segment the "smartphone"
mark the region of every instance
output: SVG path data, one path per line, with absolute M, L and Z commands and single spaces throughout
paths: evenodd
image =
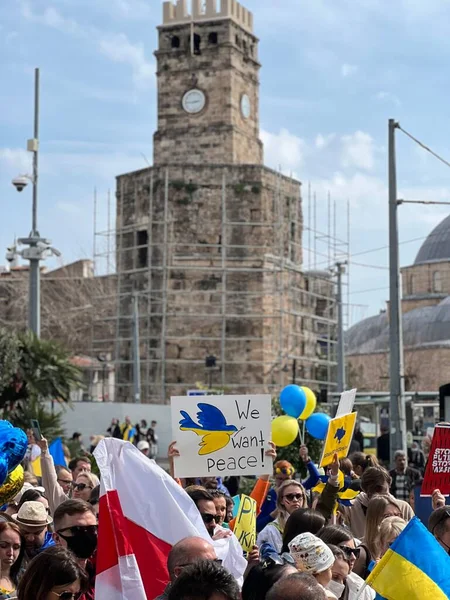
M 42 436 L 40 428 L 39 421 L 33 419 L 30 421 L 30 425 L 34 435 L 34 437 L 36 441 L 40 441 L 42 438 Z

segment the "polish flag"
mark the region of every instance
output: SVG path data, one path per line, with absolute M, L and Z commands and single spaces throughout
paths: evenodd
M 147 458 L 130 443 L 108 437 L 100 442 L 94 453 L 101 475 L 101 488 L 97 559 L 96 600 L 152 600 L 162 593 L 169 580 L 166 564 L 170 548 L 179 541 L 187 537 L 196 536 L 211 542 L 210 536 L 194 503 L 180 486 L 162 469 L 155 463 Z

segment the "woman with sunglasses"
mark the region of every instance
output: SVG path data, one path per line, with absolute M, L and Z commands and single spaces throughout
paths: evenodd
M 364 580 L 354 570 L 357 566 L 360 560 L 366 560 L 362 548 L 357 546 L 351 532 L 347 528 L 337 525 L 327 525 L 316 535 L 327 544 L 331 546 L 336 546 L 343 552 L 345 560 L 349 563 L 349 573 L 346 578 L 345 583 L 345 594 L 341 597 L 347 600 L 354 600 L 361 598 L 361 600 L 371 600 L 375 597 L 375 593 L 370 587 L 365 587 L 361 596 L 357 596 L 364 585 Z
M 277 491 L 277 518 L 266 526 L 259 534 L 257 540 L 257 545 L 260 546 L 266 541 L 273 546 L 278 553 L 280 553 L 283 545 L 283 534 L 286 523 L 289 517 L 294 511 L 307 505 L 306 494 L 305 490 L 301 484 L 293 480 L 286 480 L 280 486 Z
M 46 550 L 33 559 L 29 565 L 19 584 L 17 594 L 17 600 L 78 600 L 84 591 L 87 581 L 86 574 L 78 564 L 73 554 L 60 546 L 55 546 Z
M 87 502 L 89 501 L 92 491 L 95 487 L 99 485 L 99 480 L 97 476 L 87 471 L 82 471 L 78 476 L 75 483 L 73 485 L 73 492 L 72 497 L 75 499 L 79 499 L 84 500 Z

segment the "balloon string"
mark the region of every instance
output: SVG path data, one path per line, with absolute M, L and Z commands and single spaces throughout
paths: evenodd
M 304 420 L 302 424 L 302 429 L 303 431 L 302 436 L 303 440 L 305 440 L 305 435 L 306 421 Z M 304 445 L 304 441 L 302 442 Z

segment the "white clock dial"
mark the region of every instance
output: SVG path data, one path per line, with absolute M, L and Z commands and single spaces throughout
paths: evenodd
M 246 119 L 248 119 L 251 115 L 251 103 L 249 98 L 247 94 L 243 94 L 241 98 L 241 110 L 242 116 Z
M 187 113 L 192 114 L 196 114 L 202 111 L 205 106 L 206 102 L 206 98 L 204 93 L 198 89 L 192 89 L 185 93 L 182 100 L 182 104 L 183 108 Z

